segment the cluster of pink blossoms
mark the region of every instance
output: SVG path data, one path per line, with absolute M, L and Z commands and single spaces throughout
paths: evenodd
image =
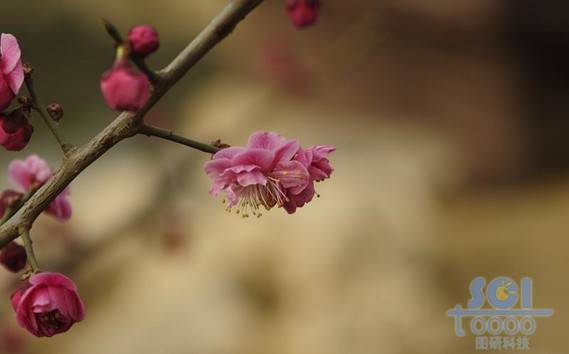
M 261 216 L 260 208 L 282 207 L 290 214 L 311 201 L 316 194 L 314 184 L 330 177 L 333 171 L 328 156 L 336 148 L 326 145 L 304 148 L 295 140 L 289 140 L 275 133 L 267 132 L 258 132 L 251 135 L 246 147 L 230 147 L 217 152 L 205 166 L 205 172 L 214 180 L 210 193 L 216 197 L 223 190 L 228 201 L 228 210 L 235 208 L 244 217 Z M 18 324 L 34 335 L 40 337 L 48 337 L 68 331 L 75 323 L 82 321 L 85 315 L 85 307 L 72 280 L 59 273 L 41 272 L 37 271 L 12 293 L 11 300 Z M 139 25 L 130 29 L 127 42 L 118 44 L 116 60 L 112 68 L 103 74 L 100 85 L 103 96 L 108 106 L 117 110 L 134 112 L 142 108 L 150 97 L 151 84 L 146 74 L 136 69 L 131 62 L 143 58 L 156 51 L 160 44 L 158 34 L 154 28 L 146 25 Z M 13 35 L 1 33 L 0 42 L 0 145 L 11 151 L 19 151 L 26 147 L 33 132 L 33 126 L 28 122 L 29 114 L 22 105 L 8 112 L 4 112 L 12 103 L 25 79 L 19 44 Z M 0 195 L 0 219 L 21 201 L 26 194 L 32 192 L 47 182 L 52 175 L 52 171 L 46 161 L 36 155 L 32 155 L 24 160 L 15 160 L 10 163 L 8 173 L 14 189 L 4 190 Z M 311 25 L 317 21 L 320 8 L 320 0 L 286 0 L 288 14 L 292 22 L 299 28 Z M 24 247 L 15 242 L 11 242 L 0 250 L 0 264 L 13 272 L 20 272 L 26 267 L 29 255 Z M 69 220 L 72 214 L 68 187 L 50 203 L 44 212 L 61 220 Z
M 0 137 L 0 143 L 6 150 L 13 151 L 18 151 L 23 149 L 28 143 L 33 132 L 33 128 L 28 121 L 21 108 L 17 108 L 8 112 L 4 112 L 11 104 L 13 100 L 18 93 L 24 81 L 24 74 L 21 59 L 21 51 L 18 43 L 15 37 L 11 34 L 2 33 L 0 36 Z
M 204 169 L 213 182 L 210 192 L 213 196 L 217 196 L 221 191 L 225 192 L 229 212 L 235 207 L 243 217 L 247 217 L 251 214 L 255 216 L 261 216 L 260 206 L 268 210 L 276 206 L 281 207 L 291 214 L 312 200 L 315 195 L 314 182 L 322 181 L 330 177 L 333 170 L 327 155 L 336 150 L 334 147 L 325 145 L 302 148 L 296 140 L 288 140 L 276 133 L 268 132 L 255 132 L 250 137 L 246 147 L 230 147 L 217 152 L 212 159 L 205 164 Z
M 18 324 L 36 336 L 41 337 L 49 337 L 67 331 L 73 324 L 82 320 L 84 316 L 84 307 L 73 282 L 62 274 L 44 272 L 33 275 L 12 294 L 12 305 L 16 314 Z M 0 196 L 0 219 L 13 206 L 20 201 L 24 194 L 39 187 L 51 177 L 52 172 L 46 161 L 35 155 L 31 155 L 24 160 L 15 160 L 10 163 L 8 169 L 9 179 L 16 188 L 3 191 Z M 0 263 L 6 267 L 9 271 L 18 272 L 23 270 L 27 262 L 27 255 L 25 249 L 14 241 L 3 247 L 0 253 Z M 61 220 L 67 220 L 73 215 L 69 198 L 69 189 L 65 190 L 51 202 L 45 212 Z

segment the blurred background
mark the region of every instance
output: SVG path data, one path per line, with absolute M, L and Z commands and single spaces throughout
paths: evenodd
M 51 339 L 36 339 L 18 328 L 7 299 L 19 279 L 5 271 L 0 274 L 4 300 L 0 302 L 0 353 L 115 354 L 219 354 L 474 353 L 474 337 L 457 338 L 445 310 L 469 300 L 468 284 L 476 276 L 534 277 L 534 306 L 554 308 L 553 318 L 538 319 L 537 333 L 529 339 L 533 353 L 562 353 L 569 345 L 563 329 L 567 319 L 569 287 L 560 270 L 567 268 L 569 200 L 569 5 L 566 1 L 510 0 L 364 0 L 356 1 L 324 0 L 319 23 L 299 31 L 288 20 L 282 0 L 265 2 L 158 104 L 146 120 L 207 143 L 216 139 L 234 145 L 244 144 L 251 131 L 274 130 L 305 145 L 330 144 L 338 147 L 331 159 L 336 170 L 331 179 L 317 186 L 321 197 L 291 216 L 277 209 L 258 219 L 243 219 L 225 212 L 220 200 L 208 196 L 209 181 L 201 169 L 207 155 L 162 141 L 139 136 L 124 142 L 89 168 L 71 186 L 75 217 L 64 225 L 42 215 L 32 230 L 42 268 L 62 271 L 75 279 L 87 306 L 87 318 L 67 333 Z M 111 121 L 115 114 L 106 108 L 99 91 L 99 77 L 113 61 L 112 43 L 100 26 L 104 16 L 125 32 L 134 24 L 147 23 L 159 28 L 162 49 L 148 61 L 153 68 L 167 64 L 228 1 L 146 0 L 47 0 L 1 3 L 2 31 L 17 35 L 26 60 L 33 64 L 35 81 L 45 102 L 61 102 L 66 113 L 60 126 L 71 141 L 81 145 Z M 31 144 L 21 153 L 0 152 L 1 165 L 35 152 L 47 158 L 54 168 L 61 162 L 56 143 L 38 120 Z M 9 187 L 2 173 L 0 187 Z

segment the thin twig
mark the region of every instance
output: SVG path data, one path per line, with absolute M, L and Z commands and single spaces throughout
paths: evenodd
M 191 139 L 180 136 L 173 133 L 172 131 L 167 130 L 144 124 L 140 130 L 140 134 L 157 137 L 190 147 L 198 150 L 204 152 L 213 154 L 219 151 L 220 149 L 214 146 L 196 141 Z
M 35 220 L 41 213 L 78 175 L 120 141 L 137 134 L 141 127 L 143 117 L 169 90 L 180 79 L 210 50 L 227 36 L 245 16 L 258 6 L 264 0 L 232 0 L 212 21 L 168 66 L 159 72 L 161 79 L 155 88 L 147 104 L 139 111 L 135 113 L 123 112 L 112 121 L 108 126 L 85 145 L 79 148 L 73 149 L 53 175 L 7 222 L 0 226 L 0 249 L 18 236 L 18 230 L 22 228 L 30 229 Z
M 32 99 L 33 103 L 33 107 L 39 114 L 53 135 L 56 139 L 65 155 L 66 155 L 75 147 L 66 141 L 63 135 L 59 130 L 57 125 L 50 116 L 38 95 L 35 89 L 31 75 L 26 75 L 25 81 L 26 87 Z
M 31 268 L 33 273 L 36 274 L 40 272 L 40 269 L 36 258 L 35 255 L 33 247 L 33 242 L 30 236 L 29 230 L 28 229 L 24 229 L 21 236 L 23 242 L 27 257 L 28 262 Z
M 157 72 L 156 72 L 148 67 L 144 59 L 144 58 L 134 55 L 131 54 L 131 59 L 133 63 L 137 66 L 139 70 L 145 74 L 153 85 L 156 85 L 160 79 L 160 77 Z

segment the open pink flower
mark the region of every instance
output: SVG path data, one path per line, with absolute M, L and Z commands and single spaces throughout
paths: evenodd
M 37 188 L 45 183 L 51 177 L 52 172 L 46 161 L 36 155 L 31 155 L 24 160 L 14 160 L 9 164 L 8 171 L 10 181 L 21 191 L 25 193 L 33 188 Z M 72 212 L 71 204 L 69 200 L 69 189 L 66 188 L 53 200 L 46 210 L 47 213 L 61 220 L 67 220 L 71 218 Z
M 7 108 L 14 97 L 19 91 L 24 80 L 24 74 L 21 59 L 21 51 L 18 43 L 16 39 L 12 34 L 2 33 L 0 36 L 0 110 Z
M 72 280 L 59 273 L 53 273 L 43 272 L 30 277 L 29 282 L 14 292 L 11 298 L 12 306 L 16 314 L 16 318 L 19 325 L 38 337 L 50 337 L 56 334 L 68 331 L 74 324 L 83 320 L 85 313 L 84 305 Z
M 309 150 L 311 156 L 303 159 L 297 158 L 298 153 L 305 154 L 296 140 L 288 140 L 278 134 L 269 132 L 256 132 L 250 136 L 247 147 L 232 147 L 221 150 L 213 156 L 212 160 L 206 163 L 205 170 L 213 181 L 210 192 L 214 197 L 223 191 L 227 198 L 229 212 L 234 206 L 245 218 L 251 214 L 260 216 L 260 206 L 268 210 L 275 206 L 281 207 L 289 205 L 293 197 L 313 194 L 312 178 L 309 170 L 314 164 L 313 151 Z M 296 208 L 291 207 L 286 210 L 293 213 Z M 301 206 L 305 204 L 299 202 L 294 205 Z M 320 156 L 318 162 L 323 161 Z

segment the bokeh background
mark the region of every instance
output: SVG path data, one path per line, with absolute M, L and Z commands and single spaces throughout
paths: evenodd
M 474 338 L 456 338 L 446 310 L 469 300 L 468 283 L 476 276 L 534 277 L 534 306 L 555 308 L 554 318 L 539 319 L 537 332 L 529 341 L 534 353 L 565 353 L 569 340 L 565 334 L 569 289 L 563 270 L 568 268 L 569 194 L 569 3 L 561 0 L 381 0 L 324 0 L 319 24 L 303 31 L 293 27 L 286 16 L 283 0 L 270 0 L 261 6 L 157 105 L 147 120 L 205 142 L 220 139 L 229 144 L 242 145 L 252 131 L 269 130 L 300 139 L 304 145 L 331 144 L 339 149 L 331 157 L 336 170 L 331 180 L 317 185 L 321 197 L 291 216 L 277 209 L 256 220 L 245 220 L 225 212 L 221 202 L 208 195 L 209 182 L 201 169 L 208 156 L 167 142 L 137 136 L 122 143 L 83 173 L 71 186 L 75 217 L 65 225 L 42 216 L 32 231 L 42 268 L 62 271 L 76 279 L 89 311 L 86 320 L 67 333 L 51 339 L 37 339 L 18 329 L 7 298 L 19 279 L 5 271 L 0 276 L 5 298 L 0 303 L 0 353 L 115 354 L 261 354 L 474 353 Z M 2 30 L 18 36 L 26 59 L 35 66 L 35 80 L 45 102 L 61 102 L 66 113 L 60 126 L 73 143 L 84 143 L 114 118 L 99 94 L 99 77 L 113 62 L 112 44 L 101 27 L 101 17 L 109 19 L 125 32 L 132 25 L 145 22 L 159 28 L 163 47 L 148 61 L 152 67 L 163 67 L 227 2 L 220 0 L 46 0 L 1 2 Z M 61 159 L 56 144 L 38 120 L 32 143 L 21 153 L 0 152 L 1 166 L 32 153 L 41 154 L 56 168 Z M 9 186 L 3 173 L 0 186 Z

